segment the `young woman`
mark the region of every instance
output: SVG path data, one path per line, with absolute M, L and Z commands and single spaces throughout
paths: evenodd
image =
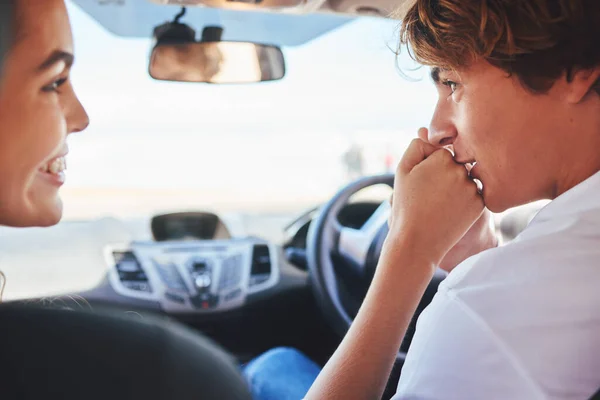
M 62 205 L 58 191 L 65 181 L 66 158 L 68 151 L 66 139 L 70 134 L 84 130 L 89 122 L 88 117 L 73 89 L 69 76 L 74 59 L 72 34 L 66 8 L 63 0 L 28 1 L 13 0 L 0 2 L 0 35 L 3 39 L 0 49 L 0 63 L 2 67 L 0 78 L 0 225 L 21 227 L 30 226 L 49 226 L 57 223 L 62 215 Z

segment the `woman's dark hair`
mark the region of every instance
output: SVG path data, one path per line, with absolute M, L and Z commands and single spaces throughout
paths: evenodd
M 416 0 L 402 18 L 401 45 L 408 45 L 411 55 L 421 64 L 455 70 L 467 67 L 472 62 L 483 59 L 519 78 L 523 86 L 537 93 L 543 93 L 550 89 L 555 81 L 565 75 L 569 81 L 576 70 L 590 69 L 600 66 L 600 0 Z M 591 88 L 600 94 L 600 80 Z
M 15 0 L 0 0 L 0 74 L 2 73 L 5 58 L 13 43 L 15 30 L 14 28 L 15 22 Z M 2 302 L 2 298 L 6 281 L 4 274 L 0 270 L 0 302 Z
M 0 0 L 0 74 L 5 62 L 5 58 L 11 47 L 13 45 L 16 31 L 15 27 L 16 15 L 15 5 L 17 0 Z

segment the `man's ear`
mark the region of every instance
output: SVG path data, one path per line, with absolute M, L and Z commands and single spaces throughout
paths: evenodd
M 585 97 L 593 92 L 600 93 L 600 66 L 589 69 L 582 69 L 574 71 L 571 77 L 572 78 L 568 85 L 569 87 L 569 91 L 567 99 L 571 103 L 575 104 L 583 101 Z

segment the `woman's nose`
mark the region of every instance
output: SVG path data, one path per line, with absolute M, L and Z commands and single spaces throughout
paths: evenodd
M 89 117 L 85 109 L 81 103 L 78 98 L 75 98 L 74 105 L 68 122 L 69 124 L 69 133 L 75 133 L 80 132 L 84 130 L 88 127 L 90 122 Z

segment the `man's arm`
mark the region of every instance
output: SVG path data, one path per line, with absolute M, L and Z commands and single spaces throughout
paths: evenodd
M 307 394 L 306 399 L 379 399 L 385 387 L 402 340 L 421 297 L 431 278 L 432 265 L 411 255 L 410 243 L 396 243 L 394 247 L 395 257 L 391 254 L 380 261 L 369 291 L 359 312 L 346 336 Z M 396 262 L 402 262 L 418 273 L 403 273 L 403 268 L 397 268 Z
M 482 214 L 483 202 L 477 191 L 475 183 L 470 181 L 463 166 L 455 163 L 449 152 L 434 147 L 417 139 L 410 146 L 399 165 L 394 186 L 394 198 L 390 229 L 373 281 L 361 308 L 346 336 L 307 394 L 306 399 L 379 399 L 382 394 L 404 334 L 420 300 L 435 270 L 448 250 L 452 248 Z

